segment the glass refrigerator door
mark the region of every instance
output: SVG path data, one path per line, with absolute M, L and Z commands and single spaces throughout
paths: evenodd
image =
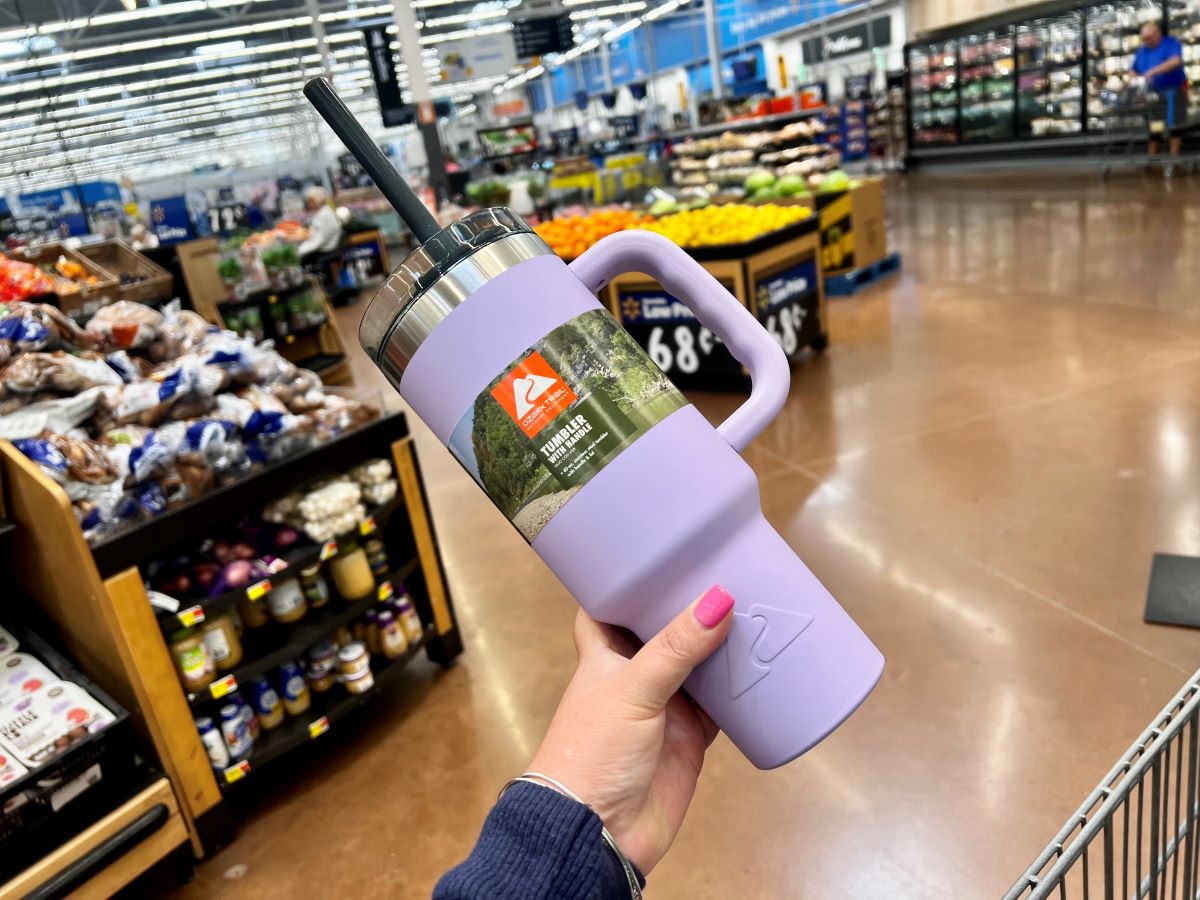
M 1018 135 L 1022 137 L 1048 137 L 1081 133 L 1083 125 L 1083 25 L 1081 12 L 1073 11 L 1017 25 Z
M 1158 0 L 1119 0 L 1115 2 L 1098 4 L 1086 10 L 1088 46 L 1088 100 L 1087 119 L 1089 132 L 1128 131 L 1140 112 L 1134 109 L 1141 101 L 1140 96 L 1125 92 L 1134 56 L 1140 44 L 1140 28 L 1146 22 L 1162 18 L 1162 8 Z
M 960 39 L 959 85 L 961 118 L 961 133 L 963 144 L 1008 140 L 1014 138 L 1015 92 L 1013 75 L 1014 67 L 1014 39 L 1011 26 L 995 30 L 969 35 Z
M 915 146 L 950 145 L 958 143 L 957 122 L 957 41 L 949 41 L 910 47 L 909 64 L 913 142 Z
M 1170 31 L 1183 45 L 1183 58 L 1188 81 L 1193 86 L 1188 95 L 1189 102 L 1188 118 L 1193 121 L 1200 119 L 1200 0 L 1170 0 L 1168 7 L 1168 19 Z

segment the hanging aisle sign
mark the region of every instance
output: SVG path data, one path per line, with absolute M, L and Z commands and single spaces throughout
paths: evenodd
M 382 119 L 384 127 L 396 127 L 412 120 L 412 110 L 404 102 L 396 78 L 395 65 L 386 26 L 376 26 L 362 29 L 366 46 L 372 77 L 382 115 Z

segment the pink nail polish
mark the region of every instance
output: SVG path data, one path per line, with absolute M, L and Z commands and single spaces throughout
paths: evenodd
M 719 624 L 734 606 L 735 600 L 721 585 L 714 585 L 703 596 L 694 609 L 694 616 L 704 628 L 712 628 Z

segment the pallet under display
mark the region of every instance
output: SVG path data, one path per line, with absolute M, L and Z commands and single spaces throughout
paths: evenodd
M 0 464 L 6 491 L 6 516 L 18 526 L 12 538 L 12 579 L 39 604 L 57 627 L 60 641 L 104 689 L 133 714 L 135 725 L 170 780 L 195 855 L 209 854 L 230 840 L 234 822 L 225 791 L 308 742 L 338 731 L 338 720 L 373 700 L 420 649 L 435 663 L 447 665 L 463 650 L 416 458 L 404 415 L 396 412 L 349 432 L 338 439 L 287 458 L 154 519 L 88 547 L 65 491 L 7 442 L 0 442 Z M 387 548 L 391 569 L 374 596 L 324 609 L 293 624 L 273 626 L 271 646 L 246 644 L 245 657 L 229 677 L 251 679 L 281 659 L 298 656 L 304 647 L 326 638 L 377 599 L 385 599 L 386 586 L 404 584 L 425 632 L 401 657 L 373 664 L 376 686 L 362 694 L 330 694 L 265 737 L 238 771 L 214 771 L 194 721 L 198 703 L 218 699 L 214 688 L 207 697 L 190 696 L 181 684 L 165 633 L 182 622 L 159 620 L 149 600 L 143 570 L 148 560 L 170 556 L 176 548 L 209 535 L 213 527 L 286 494 L 302 482 L 379 457 L 391 460 L 399 486 L 397 496 L 356 525 L 355 534 L 378 536 Z M 297 546 L 288 562 L 293 574 L 306 563 L 306 548 Z M 266 590 L 259 584 L 245 588 L 246 600 L 257 601 L 251 590 Z M 200 611 L 224 598 L 199 602 Z
M 793 361 L 801 357 L 807 348 L 820 352 L 828 345 L 828 327 L 821 267 L 818 219 L 816 215 L 743 244 L 693 248 L 686 250 L 761 322 Z M 606 292 L 610 310 L 664 372 L 681 388 L 720 390 L 744 390 L 749 380 L 744 370 L 712 332 L 701 324 L 684 304 L 665 291 L 648 275 L 628 272 L 613 279 Z

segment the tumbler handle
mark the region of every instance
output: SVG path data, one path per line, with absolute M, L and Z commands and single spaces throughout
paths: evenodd
M 790 386 L 790 367 L 784 351 L 748 310 L 739 302 L 701 265 L 666 237 L 645 230 L 628 230 L 603 238 L 569 264 L 569 268 L 592 293 L 596 293 L 618 274 L 636 272 L 648 274 L 692 311 L 700 322 L 726 344 L 732 354 L 750 373 L 752 385 L 750 396 L 716 430 L 739 453 L 776 417 L 785 403 Z

